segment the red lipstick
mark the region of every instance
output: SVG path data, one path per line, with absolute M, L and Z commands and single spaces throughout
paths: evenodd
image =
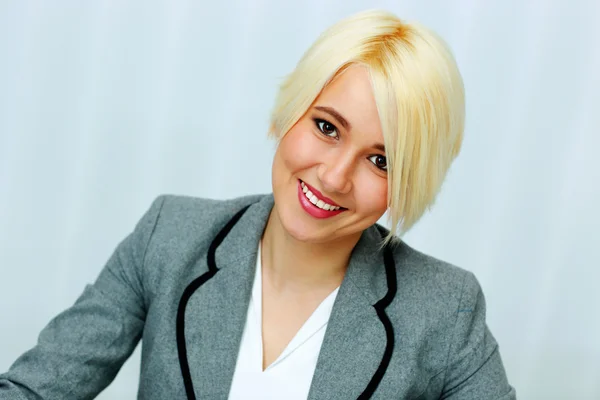
M 304 210 L 313 217 L 322 219 L 332 217 L 339 214 L 346 210 L 343 208 L 336 210 L 326 210 L 322 209 L 311 203 L 304 193 L 301 185 L 302 181 L 298 180 L 298 197 L 301 205 Z M 311 192 L 320 199 L 329 204 L 335 206 L 342 207 L 330 199 L 324 196 L 318 191 L 309 185 L 304 182 L 304 183 Z

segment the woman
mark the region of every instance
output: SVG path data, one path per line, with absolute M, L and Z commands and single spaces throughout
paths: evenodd
M 474 275 L 414 250 L 397 237 L 408 230 L 432 204 L 449 167 L 461 147 L 464 119 L 464 97 L 462 80 L 450 52 L 439 38 L 421 26 L 403 23 L 390 13 L 370 11 L 345 19 L 327 30 L 311 47 L 281 87 L 273 113 L 270 133 L 278 142 L 272 170 L 273 193 L 222 201 L 170 196 L 159 196 L 133 231 L 117 248 L 95 283 L 87 287 L 75 305 L 58 316 L 42 331 L 37 346 L 18 359 L 8 372 L 0 376 L 0 399 L 90 399 L 108 385 L 143 336 L 139 397 L 146 399 L 196 398 L 219 399 L 515 399 L 515 394 L 506 379 L 496 342 L 486 326 L 484 298 Z M 391 220 L 391 232 L 375 224 L 387 210 Z

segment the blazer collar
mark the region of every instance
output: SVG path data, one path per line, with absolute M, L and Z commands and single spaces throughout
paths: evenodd
M 186 383 L 189 399 L 192 384 L 197 397 L 212 396 L 225 396 L 231 385 L 244 327 L 254 276 L 258 245 L 274 203 L 273 195 L 266 195 L 247 208 L 224 235 L 217 235 L 213 243 L 221 241 L 213 252 L 217 271 L 209 272 L 196 279 L 198 286 L 188 291 L 189 305 L 183 304 L 182 318 L 185 322 L 184 337 L 178 337 L 178 345 L 184 342 L 183 350 L 179 347 L 180 362 L 185 381 L 186 375 L 182 356 L 189 357 L 188 371 L 191 382 Z M 382 237 L 375 225 L 363 232 L 351 255 L 349 266 L 335 301 L 320 352 L 308 399 L 327 399 L 368 398 L 383 376 L 391 353 L 390 342 L 390 326 L 386 327 L 375 307 L 389 292 L 383 255 L 378 249 Z M 210 310 L 202 312 L 208 305 Z
M 250 269 L 253 276 L 258 246 L 274 203 L 273 194 L 263 195 L 259 201 L 251 205 L 229 232 L 216 251 L 217 266 L 221 270 L 229 267 L 240 268 L 240 259 L 250 263 L 243 268 Z M 382 237 L 380 229 L 373 225 L 364 231 L 352 252 L 350 262 L 344 279 L 341 288 L 351 284 L 355 285 L 357 290 L 366 298 L 368 303 L 374 304 L 384 296 L 388 290 L 384 268 L 383 253 L 378 250 Z

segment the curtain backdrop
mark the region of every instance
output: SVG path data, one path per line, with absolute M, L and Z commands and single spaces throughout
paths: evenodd
M 600 263 L 598 259 L 599 232 L 600 64 L 600 1 L 508 0 L 423 1 L 325 0 L 156 1 L 0 0 L 0 371 L 5 371 L 17 356 L 33 345 L 41 328 L 60 311 L 72 304 L 88 282 L 93 281 L 119 241 L 127 234 L 157 195 L 167 193 L 223 198 L 270 191 L 270 170 L 274 144 L 265 138 L 276 86 L 322 30 L 342 17 L 367 8 L 387 8 L 406 20 L 418 20 L 436 31 L 449 42 L 464 76 L 467 100 L 467 124 L 463 150 L 451 169 L 435 207 L 404 238 L 415 248 L 475 272 L 486 294 L 489 324 L 499 343 L 510 381 L 522 399 L 600 399 Z M 100 399 L 135 399 L 139 369 L 139 348 Z

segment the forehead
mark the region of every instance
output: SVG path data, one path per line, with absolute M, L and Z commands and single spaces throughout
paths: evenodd
M 314 106 L 319 106 L 332 107 L 350 123 L 352 132 L 360 133 L 362 135 L 368 135 L 370 139 L 374 140 L 383 141 L 380 121 L 369 74 L 369 72 L 365 66 L 354 65 L 349 67 L 335 78 L 329 85 L 325 87 L 315 102 Z

